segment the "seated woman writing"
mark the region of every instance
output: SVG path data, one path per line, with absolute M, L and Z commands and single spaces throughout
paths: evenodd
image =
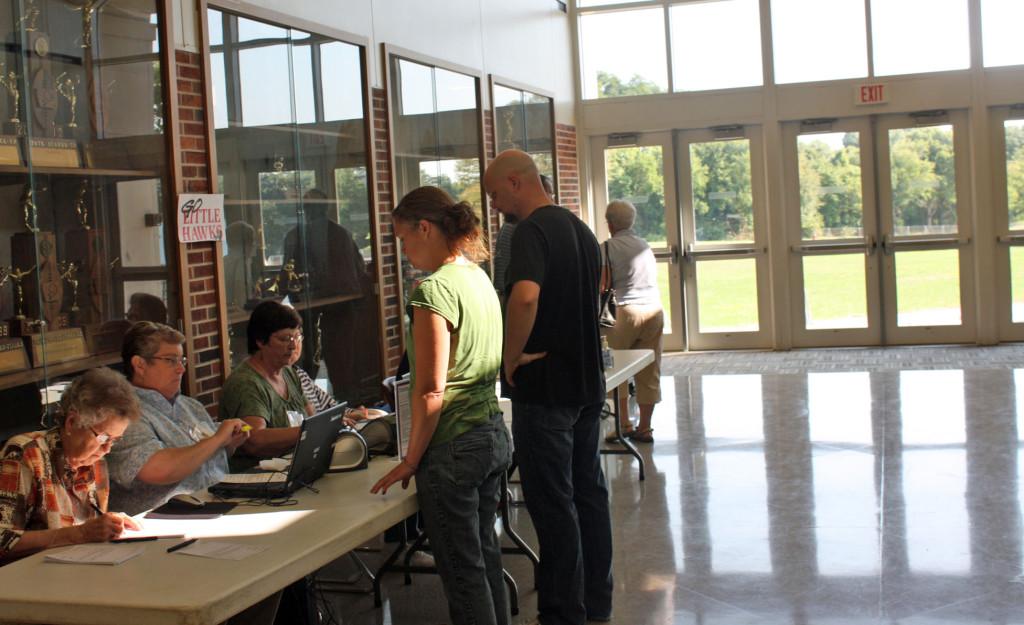
M 303 394 L 299 378 L 290 364 L 302 341 L 301 318 L 294 309 L 274 301 L 264 301 L 252 311 L 247 330 L 247 337 L 249 357 L 235 369 L 225 383 L 220 408 L 220 418 L 225 419 L 240 419 L 253 427 L 249 438 L 230 461 L 233 472 L 254 466 L 257 458 L 274 457 L 291 451 L 295 446 L 299 432 L 296 421 L 313 414 L 313 407 Z
M 0 561 L 9 560 L 51 547 L 81 543 L 106 541 L 118 537 L 124 529 L 140 529 L 131 518 L 107 512 L 109 489 L 107 468 L 104 458 L 132 421 L 139 419 L 139 405 L 132 387 L 121 374 L 106 368 L 97 368 L 86 372 L 76 379 L 62 396 L 60 424 L 49 430 L 20 434 L 9 439 L 0 453 Z

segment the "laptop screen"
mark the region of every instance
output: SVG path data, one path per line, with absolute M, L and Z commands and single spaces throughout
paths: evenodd
M 410 395 L 410 382 L 407 376 L 405 378 L 396 382 L 395 387 L 395 416 L 399 459 L 401 460 L 405 458 L 409 444 L 409 439 L 411 434 L 412 414 Z

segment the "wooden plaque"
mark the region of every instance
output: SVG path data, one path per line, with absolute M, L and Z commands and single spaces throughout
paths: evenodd
M 4 338 L 0 340 L 0 374 L 4 374 L 28 369 L 30 364 L 23 341 L 16 338 Z
M 19 318 L 15 317 L 10 319 L 6 323 L 7 331 L 5 336 L 16 337 L 23 337 L 38 333 L 42 330 L 40 325 L 27 318 Z
M 81 328 L 70 328 L 61 330 L 32 335 L 25 337 L 25 342 L 29 344 L 33 366 L 42 367 L 45 352 L 45 362 L 50 365 L 76 359 L 84 358 L 89 355 L 84 337 Z
M 26 140 L 28 144 L 28 158 L 32 165 L 37 166 L 62 167 L 70 167 L 77 168 L 82 166 L 78 145 L 76 141 L 67 139 L 43 138 L 32 138 Z
M 0 138 L 0 165 L 22 165 L 21 144 L 18 136 L 2 135 Z

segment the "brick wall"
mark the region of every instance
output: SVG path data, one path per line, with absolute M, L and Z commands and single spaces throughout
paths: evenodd
M 189 298 L 186 304 L 192 312 L 191 342 L 185 346 L 186 353 L 190 355 L 195 384 L 190 390 L 191 395 L 208 407 L 215 416 L 219 401 L 222 373 L 220 325 L 217 308 L 218 297 L 215 267 L 217 249 L 215 243 L 190 243 L 186 245 L 185 262 L 181 272 L 188 284 Z M 209 193 L 210 186 L 203 104 L 203 86 L 201 80 L 201 55 L 179 50 L 175 52 L 178 96 L 177 107 L 180 134 L 181 176 L 184 192 Z
M 575 126 L 556 123 L 556 150 L 559 203 L 581 217 L 579 176 L 577 152 L 576 130 Z
M 381 287 L 383 308 L 385 345 L 385 376 L 394 375 L 402 356 L 401 334 L 402 330 L 399 303 L 398 268 L 397 248 L 390 217 L 395 201 L 392 195 L 392 186 L 390 144 L 388 122 L 388 101 L 385 89 L 372 89 L 371 93 L 374 119 L 373 133 L 377 191 L 378 231 L 377 235 L 381 246 L 381 261 L 383 280 Z
M 496 156 L 496 144 L 494 130 L 493 115 L 492 111 L 488 109 L 483 112 L 484 138 L 485 169 Z M 502 222 L 501 214 L 492 206 L 488 205 L 489 217 L 490 219 L 488 237 L 489 247 L 492 257 L 494 253 L 494 247 Z M 485 172 L 481 171 L 481 178 Z

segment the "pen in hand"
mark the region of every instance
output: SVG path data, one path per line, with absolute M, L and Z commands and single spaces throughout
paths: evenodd
M 177 551 L 186 547 L 196 542 L 199 538 L 192 538 L 167 548 L 167 553 L 171 553 Z

